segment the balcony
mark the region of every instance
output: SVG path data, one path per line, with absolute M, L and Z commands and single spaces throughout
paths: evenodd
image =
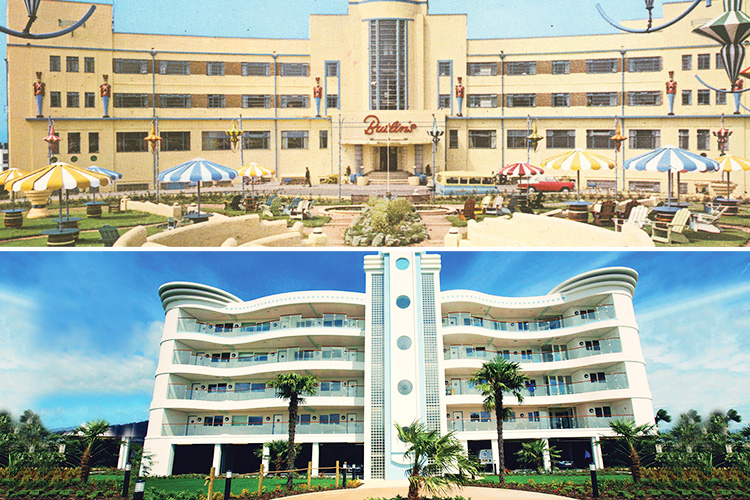
M 216 368 L 239 368 L 255 366 L 273 363 L 280 363 L 298 361 L 324 362 L 339 361 L 364 362 L 364 353 L 358 350 L 349 350 L 344 347 L 328 347 L 318 350 L 281 349 L 274 352 L 246 354 L 240 353 L 235 358 L 209 354 L 198 354 L 191 350 L 175 350 L 173 358 L 173 364 L 198 366 Z M 226 354 L 230 356 L 237 353 Z
M 363 319 L 348 318 L 344 315 L 332 314 L 324 314 L 322 318 L 303 318 L 299 316 L 284 316 L 278 320 L 262 323 L 247 324 L 243 323 L 238 326 L 233 323 L 226 323 L 214 324 L 202 322 L 189 318 L 179 318 L 177 328 L 178 332 L 198 333 L 228 337 L 238 337 L 279 330 L 302 328 L 343 328 L 358 329 L 364 332 L 365 324 Z
M 517 332 L 540 332 L 572 327 L 589 324 L 605 320 L 615 319 L 614 307 L 610 305 L 602 305 L 585 311 L 579 311 L 574 315 L 566 317 L 560 317 L 552 319 L 538 320 L 499 321 L 473 316 L 469 313 L 451 313 L 441 319 L 443 328 L 466 326 L 478 327 L 496 331 Z
M 521 347 L 513 347 L 517 351 L 522 351 L 521 354 L 512 353 L 508 350 L 490 350 L 483 348 L 477 348 L 473 346 L 450 346 L 450 349 L 444 352 L 444 360 L 466 359 L 489 360 L 499 357 L 519 363 L 542 363 L 580 359 L 603 354 L 618 353 L 622 352 L 621 344 L 618 338 L 600 340 L 597 346 L 583 346 L 556 352 L 530 352 L 531 349 L 525 350 Z
M 590 393 L 610 390 L 625 389 L 629 388 L 626 375 L 623 373 L 607 374 L 605 381 L 585 381 L 579 382 L 529 386 L 520 391 L 524 398 L 546 396 L 559 396 Z M 455 395 L 481 395 L 478 390 L 468 379 L 452 379 L 446 387 L 446 395 L 450 396 Z
M 220 402 L 233 401 L 244 401 L 264 399 L 277 399 L 276 389 L 268 387 L 263 383 L 245 385 L 254 387 L 244 388 L 243 383 L 235 384 L 223 384 L 201 384 L 202 388 L 192 388 L 184 384 L 170 384 L 167 399 L 175 399 Z M 319 391 L 314 397 L 364 397 L 364 387 L 360 386 L 342 387 L 338 390 Z
M 229 422 L 225 425 L 179 424 L 164 424 L 163 429 L 163 436 L 209 436 L 232 435 L 242 436 L 253 435 L 271 435 L 288 436 L 288 424 L 284 422 L 268 422 L 254 425 L 242 424 L 233 424 Z M 297 435 L 318 434 L 325 434 L 329 435 L 336 434 L 359 434 L 364 433 L 364 422 L 359 420 L 354 422 L 297 424 L 296 431 Z
M 633 418 L 632 414 L 628 415 L 615 415 L 608 417 L 571 416 L 557 417 L 541 416 L 535 414 L 527 418 L 519 417 L 503 420 L 503 431 L 541 430 L 546 429 L 609 429 L 611 421 L 629 419 Z M 496 432 L 496 422 L 494 418 L 488 419 L 449 419 L 449 429 L 458 432 Z

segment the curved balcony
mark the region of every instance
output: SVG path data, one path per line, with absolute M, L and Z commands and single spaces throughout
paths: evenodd
M 281 349 L 271 352 L 254 353 L 245 355 L 241 353 L 212 354 L 199 354 L 193 350 L 183 349 L 174 350 L 173 364 L 205 367 L 212 368 L 243 368 L 275 363 L 281 363 L 299 361 L 321 362 L 346 361 L 364 363 L 364 353 L 359 350 L 350 350 L 344 347 L 326 347 L 318 350 Z
M 304 318 L 300 315 L 282 317 L 277 320 L 261 323 L 209 323 L 190 318 L 178 318 L 177 332 L 197 333 L 227 337 L 241 337 L 270 331 L 300 328 L 343 328 L 358 329 L 364 332 L 365 324 L 364 319 L 349 318 L 345 315 L 333 314 L 325 314 L 321 318 Z
M 538 412 L 530 412 L 527 417 L 523 412 L 516 417 L 503 420 L 503 431 L 521 430 L 564 429 L 610 429 L 609 422 L 616 420 L 633 419 L 633 414 L 621 415 L 613 415 L 609 417 L 583 416 L 567 416 L 563 417 L 551 416 L 540 416 Z M 497 432 L 496 418 L 464 418 L 462 419 L 449 419 L 448 429 L 459 432 Z
M 520 391 L 522 396 L 525 398 L 549 396 L 560 396 L 593 393 L 603 391 L 625 389 L 629 388 L 627 378 L 624 373 L 606 373 L 606 381 L 586 381 L 567 383 L 559 383 L 543 385 L 529 385 Z M 481 395 L 478 389 L 467 379 L 451 379 L 446 386 L 446 396 L 469 395 Z
M 263 399 L 278 399 L 276 389 L 269 387 L 264 383 L 239 383 L 200 384 L 199 388 L 191 387 L 187 384 L 170 384 L 167 399 L 193 400 L 218 402 L 235 401 L 245 401 Z M 364 388 L 361 384 L 356 386 L 342 387 L 336 390 L 318 391 L 314 397 L 341 397 L 364 398 Z
M 267 422 L 255 424 L 234 424 L 227 421 L 226 425 L 183 424 L 163 424 L 163 436 L 209 436 L 232 435 L 271 435 L 288 436 L 288 422 Z M 364 421 L 358 420 L 351 422 L 329 423 L 298 423 L 296 427 L 296 433 L 301 435 L 314 434 L 364 434 Z
M 515 346 L 512 353 L 508 350 L 492 350 L 470 346 L 447 346 L 448 350 L 444 352 L 444 360 L 491 360 L 498 356 L 507 360 L 519 363 L 546 363 L 582 359 L 603 354 L 622 353 L 621 341 L 616 338 L 599 339 L 595 345 L 589 341 L 582 346 L 554 352 L 533 352 L 531 348 L 526 349 Z

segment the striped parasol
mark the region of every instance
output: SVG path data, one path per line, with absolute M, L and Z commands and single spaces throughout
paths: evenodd
M 722 172 L 726 172 L 727 176 L 727 198 L 730 198 L 730 173 L 736 171 L 750 171 L 750 160 L 730 155 L 723 155 L 715 160 L 719 165 L 719 170 Z
M 86 169 L 96 173 L 107 176 L 111 181 L 112 184 L 114 185 L 115 182 L 123 177 L 123 174 L 95 165 L 91 165 Z M 94 192 L 93 195 L 94 202 L 95 200 L 96 192 Z
M 14 168 L 10 168 L 0 173 L 0 187 L 4 187 L 7 182 L 25 175 L 25 173 L 18 169 Z M 14 208 L 14 194 L 15 193 L 11 192 L 11 208 Z
M 559 170 L 572 170 L 577 172 L 577 184 L 578 198 L 580 201 L 580 170 L 600 170 L 605 168 L 614 169 L 616 165 L 614 161 L 589 152 L 585 150 L 575 149 L 547 159 L 542 162 L 541 167 L 549 167 Z
M 274 170 L 266 168 L 255 162 L 251 162 L 239 168 L 238 171 L 239 175 L 253 179 L 252 186 L 254 192 L 254 179 L 265 176 L 269 176 L 274 174 Z M 243 181 L 243 187 L 244 185 L 244 179 Z
M 235 179 L 238 175 L 237 170 L 218 164 L 202 158 L 196 158 L 159 173 L 157 180 L 167 182 L 196 182 L 198 190 L 198 211 L 200 214 L 200 183 L 206 181 L 221 181 Z
M 528 176 L 545 173 L 542 168 L 534 166 L 528 163 L 514 163 L 506 166 L 499 170 L 498 173 L 502 175 L 511 176 Z

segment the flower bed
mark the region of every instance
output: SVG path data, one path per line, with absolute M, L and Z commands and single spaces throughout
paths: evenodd
M 370 200 L 361 214 L 345 232 L 345 244 L 352 246 L 369 246 L 382 247 L 405 246 L 421 242 L 428 237 L 426 227 L 417 213 L 413 205 L 404 199 L 391 200 L 381 199 Z

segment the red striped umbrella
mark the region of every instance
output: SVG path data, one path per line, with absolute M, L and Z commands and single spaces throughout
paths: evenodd
M 500 169 L 498 173 L 503 175 L 510 176 L 520 176 L 523 180 L 523 177 L 528 176 L 545 173 L 541 167 L 537 167 L 532 165 L 528 163 L 514 163 L 508 165 L 501 169 Z

